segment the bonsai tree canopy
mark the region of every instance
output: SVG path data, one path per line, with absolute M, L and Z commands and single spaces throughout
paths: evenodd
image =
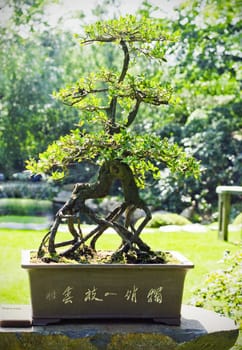
M 111 258 L 116 259 L 118 255 L 134 251 L 138 255 L 147 254 L 155 261 L 157 256 L 144 241 L 140 238 L 140 234 L 151 217 L 150 210 L 139 194 L 139 189 L 144 187 L 147 172 L 151 172 L 156 180 L 160 174 L 156 163 L 162 162 L 172 171 L 188 176 L 199 176 L 199 166 L 196 160 L 187 154 L 176 144 L 171 144 L 168 139 L 161 139 L 157 136 L 145 133 L 138 134 L 133 131 L 131 126 L 135 121 L 142 104 L 148 104 L 157 108 L 162 105 L 168 105 L 173 91 L 169 88 L 162 86 L 157 78 L 146 77 L 145 73 L 139 74 L 135 73 L 135 57 L 142 55 L 149 63 L 153 60 L 166 61 L 165 54 L 168 42 L 174 40 L 173 36 L 163 31 L 160 19 L 143 18 L 139 19 L 131 15 L 114 20 L 100 21 L 85 27 L 83 36 L 79 38 L 81 45 L 116 45 L 120 51 L 120 70 L 103 68 L 99 71 L 90 73 L 85 77 L 80 77 L 76 83 L 53 95 L 67 105 L 81 109 L 81 116 L 79 124 L 75 129 L 52 144 L 39 157 L 39 161 L 29 160 L 26 167 L 35 173 L 48 173 L 55 179 L 59 179 L 66 175 L 69 166 L 75 162 L 89 161 L 94 162 L 100 167 L 96 182 L 90 183 L 76 183 L 70 198 L 58 212 L 50 229 L 41 243 L 38 254 L 41 259 L 52 259 L 56 255 L 68 257 L 73 256 L 94 255 L 96 241 L 108 227 L 113 228 L 122 239 L 122 244 Z M 115 180 L 119 180 L 123 191 L 123 202 L 105 217 L 100 217 L 85 204 L 86 199 L 102 198 L 108 195 L 112 184 Z M 72 236 L 71 241 L 56 243 L 56 235 L 62 219 L 67 220 L 69 231 Z M 97 226 L 85 235 L 81 229 L 79 215 L 84 212 Z M 144 211 L 145 217 L 138 227 L 134 227 L 131 219 L 134 212 L 138 207 Z M 68 247 L 64 251 L 60 252 L 56 249 L 64 246 Z M 125 217 L 122 224 L 120 218 Z M 159 262 L 164 258 L 159 257 Z

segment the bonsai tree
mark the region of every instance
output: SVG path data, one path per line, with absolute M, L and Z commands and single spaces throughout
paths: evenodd
M 95 254 L 95 246 L 98 238 L 104 233 L 107 228 L 113 228 L 122 239 L 122 244 L 114 253 L 110 260 L 115 260 L 118 256 L 131 253 L 136 256 L 147 256 L 155 261 L 156 253 L 151 251 L 150 247 L 140 238 L 140 234 L 151 217 L 151 212 L 146 202 L 140 197 L 139 189 L 145 186 L 146 173 L 151 172 L 156 180 L 159 173 L 157 162 L 166 164 L 172 171 L 188 176 L 197 176 L 199 172 L 198 164 L 195 159 L 185 153 L 178 145 L 169 143 L 168 139 L 161 139 L 155 135 L 145 133 L 139 134 L 135 133 L 131 126 L 135 122 L 142 104 L 148 104 L 157 108 L 162 105 L 168 105 L 172 92 L 170 88 L 164 88 L 156 78 L 146 77 L 145 73 L 137 74 L 135 63 L 135 58 L 141 54 L 149 63 L 152 59 L 165 61 L 164 54 L 168 42 L 174 38 L 170 35 L 164 32 L 158 19 L 144 18 L 138 19 L 134 16 L 129 15 L 118 19 L 97 22 L 85 27 L 83 36 L 79 38 L 81 45 L 95 44 L 110 45 L 116 45 L 120 51 L 120 70 L 103 68 L 84 77 L 80 77 L 76 83 L 55 93 L 55 97 L 69 106 L 81 109 L 80 124 L 67 135 L 50 145 L 45 152 L 41 154 L 38 161 L 30 160 L 26 167 L 35 173 L 49 173 L 55 180 L 64 177 L 72 163 L 86 161 L 94 162 L 99 166 L 99 170 L 96 181 L 92 183 L 76 183 L 70 198 L 56 214 L 53 224 L 41 243 L 38 253 L 39 257 L 46 259 L 50 259 L 57 255 L 66 257 L 77 256 L 81 259 L 86 256 Z M 102 198 L 109 194 L 111 186 L 115 180 L 119 180 L 123 191 L 123 202 L 105 217 L 101 217 L 85 204 L 87 199 Z M 56 237 L 59 225 L 64 218 L 67 222 L 72 239 L 66 242 L 56 243 Z M 85 234 L 81 230 L 80 213 L 85 213 L 95 224 L 95 228 Z M 144 211 L 144 217 L 138 227 L 134 226 L 131 219 L 134 211 L 138 208 Z M 66 246 L 64 251 L 58 252 L 57 248 Z M 163 261 L 163 257 L 159 257 L 159 261 Z

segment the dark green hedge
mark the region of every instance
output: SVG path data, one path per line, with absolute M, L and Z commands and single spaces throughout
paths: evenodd
M 27 198 L 47 200 L 51 200 L 56 194 L 58 190 L 58 186 L 51 183 L 45 182 L 41 182 L 35 183 L 28 181 L 9 181 L 5 182 L 0 182 L 0 198 Z
M 26 215 L 31 216 L 40 215 L 44 215 L 48 214 L 52 212 L 52 202 L 48 200 L 23 199 L 17 198 L 1 198 L 0 201 L 0 215 Z

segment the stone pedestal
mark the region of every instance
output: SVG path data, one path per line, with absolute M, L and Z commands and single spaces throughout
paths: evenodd
M 188 306 L 182 306 L 182 317 L 180 326 L 170 326 L 144 321 L 101 321 L 82 321 L 44 326 L 32 326 L 28 324 L 30 317 L 30 307 L 22 307 L 22 319 L 24 327 L 13 328 L 14 320 L 14 315 L 11 317 L 10 313 L 0 316 L 1 323 L 3 327 L 0 328 L 0 350 L 55 350 L 59 349 L 72 350 L 160 350 L 229 350 L 234 344 L 238 336 L 238 329 L 233 320 L 220 316 L 213 312 L 199 308 Z M 15 306 L 17 324 L 21 326 L 21 318 Z

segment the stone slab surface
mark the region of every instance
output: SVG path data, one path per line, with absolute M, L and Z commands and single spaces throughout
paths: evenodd
M 55 325 L 41 326 L 32 326 L 25 323 L 31 319 L 31 310 L 29 306 L 23 306 L 21 311 L 18 309 L 15 313 L 16 317 L 5 311 L 5 316 L 2 307 L 2 314 L 0 314 L 0 321 L 3 327 L 0 327 L 0 350 L 70 350 L 161 350 L 229 350 L 234 344 L 238 336 L 238 329 L 233 320 L 220 316 L 216 313 L 199 308 L 188 306 L 182 306 L 182 317 L 180 326 L 169 326 L 146 321 L 142 322 L 134 321 L 111 321 L 109 320 L 68 322 Z M 9 321 L 17 319 L 19 327 L 11 327 L 13 323 L 3 322 L 5 317 Z M 22 321 L 25 320 L 24 328 L 21 324 L 20 312 L 22 312 Z
M 13 305 L 9 304 L 11 305 L 0 305 L 0 327 L 9 327 L 13 328 L 15 327 L 19 328 L 24 327 L 31 327 L 32 325 L 31 309 L 29 305 Z

